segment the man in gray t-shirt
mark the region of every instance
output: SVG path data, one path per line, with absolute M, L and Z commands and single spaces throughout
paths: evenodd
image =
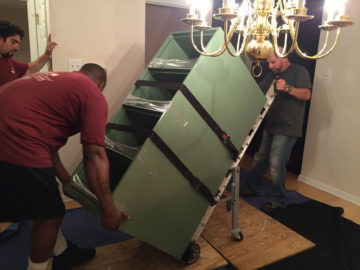
M 245 196 L 254 196 L 261 195 L 262 182 L 261 181 L 266 171 L 269 165 L 272 184 L 272 190 L 269 201 L 262 205 L 261 209 L 266 212 L 270 212 L 276 208 L 286 206 L 286 191 L 285 187 L 286 171 L 286 165 L 288 161 L 293 147 L 297 139 L 303 136 L 303 125 L 306 103 L 311 97 L 311 84 L 310 77 L 306 69 L 303 67 L 289 62 L 288 58 L 278 58 L 274 55 L 267 60 L 270 69 L 272 73 L 267 74 L 263 80 L 259 85 L 265 95 L 272 82 L 275 80 L 274 87 L 276 96 L 267 114 L 265 127 L 259 151 L 256 153 L 252 167 L 245 179 L 246 187 L 240 190 L 240 195 Z

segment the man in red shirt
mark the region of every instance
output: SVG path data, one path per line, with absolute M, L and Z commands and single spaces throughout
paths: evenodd
M 59 159 L 58 151 L 66 142 L 69 137 L 80 132 L 83 149 L 83 160 L 86 177 L 91 188 L 97 197 L 102 209 L 101 221 L 105 228 L 114 230 L 118 229 L 121 220 L 129 218 L 115 207 L 109 185 L 109 165 L 104 146 L 105 129 L 107 117 L 107 104 L 102 92 L 106 82 L 106 74 L 103 68 L 95 64 L 85 64 L 79 72 L 53 72 L 32 74 L 6 84 L 0 90 L 0 221 L 11 221 L 15 222 L 26 219 L 33 219 L 34 223 L 30 238 L 30 250 L 29 269 L 46 269 L 47 262 L 52 252 L 55 254 L 52 270 L 65 270 L 91 259 L 96 254 L 94 249 L 85 250 L 77 248 L 74 244 L 67 244 L 59 230 L 65 210 L 58 188 L 55 176 L 64 184 L 70 177 Z
M 51 41 L 51 35 L 48 36 L 48 40 L 46 49 L 44 54 L 40 56 L 37 60 L 29 63 L 21 63 L 12 59 L 14 55 L 19 49 L 20 43 L 24 36 L 24 33 L 22 29 L 16 25 L 8 21 L 0 20 L 0 86 L 8 82 L 24 76 L 25 74 L 29 74 L 37 72 L 44 66 L 49 59 L 51 55 L 53 50 L 57 44 Z

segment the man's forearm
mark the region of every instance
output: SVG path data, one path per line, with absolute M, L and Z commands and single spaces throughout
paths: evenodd
M 100 157 L 96 157 L 88 158 L 84 157 L 84 166 L 87 179 L 90 186 L 93 191 L 97 197 L 103 210 L 106 210 L 114 206 L 113 200 L 108 178 L 109 165 L 107 160 Z
M 306 100 L 304 101 L 310 100 L 311 96 L 311 92 L 310 89 L 306 88 L 298 88 L 292 87 L 290 92 L 288 93 L 291 95 L 300 100 Z
M 51 56 L 45 53 L 44 54 L 39 57 L 39 58 L 34 61 L 29 63 L 28 66 L 27 74 L 30 74 L 35 73 L 41 70 L 41 68 L 45 66 L 45 65 L 48 61 L 50 57 Z
M 83 162 L 86 176 L 89 184 L 92 190 L 95 194 L 101 206 L 102 213 L 101 214 L 101 220 L 103 227 L 109 229 L 114 230 L 118 229 L 119 226 L 122 219 L 126 219 L 130 218 L 121 211 L 117 209 L 114 203 L 109 183 L 109 162 L 106 154 L 105 147 L 94 144 L 83 144 Z

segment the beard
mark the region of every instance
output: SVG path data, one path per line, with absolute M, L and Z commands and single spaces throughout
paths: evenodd
M 271 70 L 273 74 L 279 74 L 280 73 L 279 69 L 273 69 Z
M 7 52 L 9 53 L 1 54 L 2 58 L 12 58 L 14 54 L 11 52 Z

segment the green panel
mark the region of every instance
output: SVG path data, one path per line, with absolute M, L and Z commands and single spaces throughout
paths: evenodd
M 195 67 L 189 74 L 184 83 L 191 91 L 194 96 L 199 100 L 202 105 L 220 126 L 225 131 L 230 135 L 231 139 L 239 150 L 250 130 L 252 125 L 259 114 L 266 100 L 264 95 L 240 58 L 236 58 L 231 56 L 226 52 L 220 56 L 215 58 L 201 56 L 198 61 Z
M 193 234 L 207 208 L 208 204 L 196 191 L 192 189 L 188 183 L 172 164 L 165 158 L 163 154 L 151 141 L 147 140 L 143 146 L 140 153 L 134 161 L 113 193 L 116 205 L 130 215 L 131 219 L 122 224 L 119 229 L 140 239 L 180 259 L 190 241 Z
M 133 161 L 116 156 L 109 156 L 111 163 L 111 184 L 114 189 L 113 194 L 116 205 L 130 215 L 131 219 L 122 223 L 119 229 L 144 241 L 179 259 L 183 254 L 209 205 L 206 199 L 193 189 L 187 181 L 150 140 L 140 136 L 117 131 L 109 131 L 106 135 L 119 143 L 142 147 Z M 265 103 L 265 98 L 241 60 L 230 56 L 227 52 L 217 58 L 199 56 L 191 45 L 188 32 L 179 32 L 170 35 L 159 50 L 155 57 L 166 59 L 186 59 L 199 57 L 195 65 L 190 71 L 176 70 L 145 70 L 139 79 L 154 81 L 161 80 L 174 82 L 178 80 L 180 75 L 184 78 L 184 83 L 224 131 L 228 133 L 236 147 L 240 148 Z M 121 106 L 118 112 L 112 117 L 111 122 L 153 129 L 165 142 L 190 170 L 193 174 L 203 181 L 215 195 L 225 175 L 233 162 L 231 154 L 191 105 L 181 92 L 142 86 L 133 88 L 131 94 L 142 98 L 158 100 L 171 100 L 171 104 L 164 113 L 156 113 L 135 107 Z M 96 203 L 90 196 L 80 192 L 74 182 L 64 187 L 84 205 L 99 215 Z M 223 31 L 219 29 L 205 31 L 206 47 L 208 51 L 215 51 L 223 41 Z M 83 182 L 86 182 L 81 166 L 77 170 Z

